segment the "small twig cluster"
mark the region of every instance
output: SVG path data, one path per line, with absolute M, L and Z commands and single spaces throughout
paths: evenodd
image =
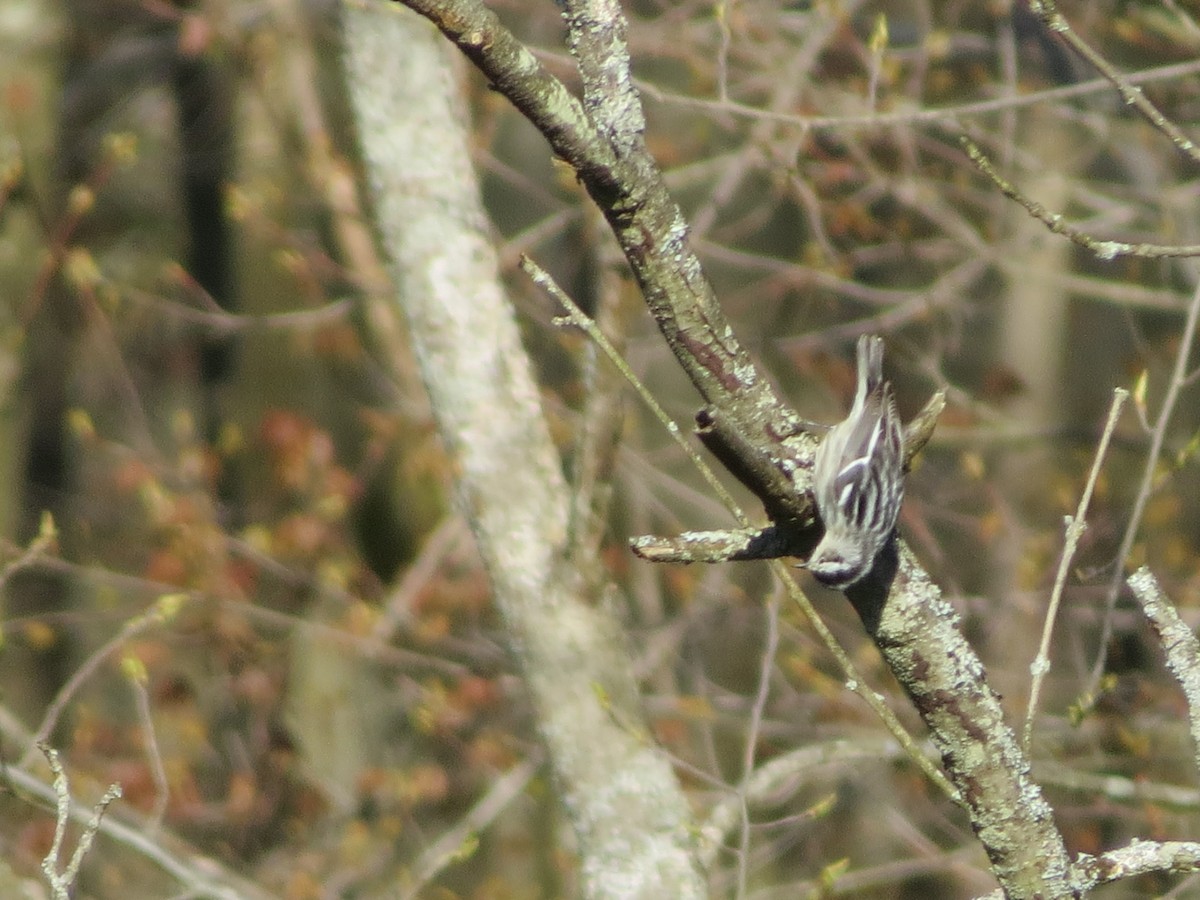
M 72 804 L 69 782 L 59 758 L 58 751 L 43 742 L 38 744 L 46 758 L 54 777 L 53 785 L 56 798 L 56 824 L 52 845 L 42 863 L 42 869 L 55 900 L 68 900 L 81 866 L 100 828 L 102 819 L 109 805 L 122 796 L 121 786 L 115 783 L 110 786 L 95 806 L 91 817 L 86 825 L 70 858 L 64 868 L 62 860 L 63 846 L 67 826 L 72 817 Z

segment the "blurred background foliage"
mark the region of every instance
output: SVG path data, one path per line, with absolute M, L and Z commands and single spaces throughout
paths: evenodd
M 201 852 L 281 897 L 556 897 L 575 891 L 570 847 L 466 526 L 371 235 L 339 69 L 337 6 L 317 0 L 7 0 L 0 9 L 0 390 L 4 589 L 0 724 L 5 765 L 38 768 L 34 736 L 59 747 L 83 800 L 119 780 L 127 795 L 113 810 L 182 855 Z M 1101 238 L 1197 244 L 1197 172 L 1152 128 L 1095 78 L 1019 6 L 1001 2 L 640 2 L 626 4 L 649 141 L 690 221 L 692 239 L 739 335 L 803 415 L 833 422 L 850 402 L 852 339 L 869 330 L 887 335 L 889 372 L 906 416 L 942 387 L 951 404 L 909 484 L 901 530 L 955 604 L 1017 722 L 1068 515 L 1075 510 L 1115 386 L 1148 385 L 1139 408 L 1153 422 L 1178 350 L 1196 268 L 1182 261 L 1098 260 L 1037 224 L 970 167 L 958 139 L 968 133 L 1024 192 Z M 765 566 L 650 567 L 626 552 L 628 535 L 723 527 L 730 521 L 659 427 L 627 401 L 615 458 L 605 558 L 636 653 L 649 716 L 701 818 L 745 787 L 746 768 L 809 747 L 822 752 L 735 827 L 712 871 L 714 896 L 965 897 L 992 886 L 966 821 L 881 740 L 882 728 L 847 690 L 797 612 L 776 602 Z M 1134 606 L 1120 602 L 1103 691 L 1089 693 L 1106 599 L 1150 442 L 1135 410 L 1118 425 L 1066 593 L 1033 754 L 1072 850 L 1096 851 L 1138 837 L 1200 837 L 1200 804 L 1179 694 Z M 464 67 L 481 189 L 568 473 L 574 473 L 581 419 L 613 381 L 591 376 L 590 347 L 549 324 L 556 310 L 515 268 L 528 252 L 618 335 L 631 364 L 677 421 L 689 423 L 698 401 L 659 339 L 594 210 L 533 129 Z M 1200 9 L 1189 3 L 1070 2 L 1061 7 L 1073 26 L 1125 72 L 1150 72 L 1145 92 L 1187 131 L 1200 119 Z M 1191 624 L 1200 616 L 1200 489 L 1196 453 L 1200 406 L 1192 378 L 1170 421 L 1130 561 L 1150 564 Z M 0 799 L 0 860 L 31 894 L 54 824 L 47 806 L 12 787 Z M 131 848 L 102 837 L 82 878 L 77 897 L 167 897 L 180 887 Z M 554 4 L 499 0 L 492 6 L 560 78 L 575 83 Z M 842 598 L 829 593 L 820 608 L 880 691 L 896 692 Z M 869 762 L 846 747 L 878 747 Z

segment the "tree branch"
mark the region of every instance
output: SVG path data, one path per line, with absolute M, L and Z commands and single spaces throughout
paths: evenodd
M 809 470 L 816 441 L 799 416 L 781 401 L 733 335 L 686 239 L 687 228 L 641 138 L 638 115 L 629 108 L 620 10 L 612 2 L 567 0 L 566 19 L 573 32 L 602 28 L 602 34 L 572 34 L 571 45 L 580 56 L 587 114 L 596 116 L 588 127 L 579 104 L 533 60 L 478 0 L 402 0 L 437 24 L 546 136 L 556 153 L 571 165 L 612 226 L 664 338 L 708 405 L 738 438 L 723 441 L 732 451 L 722 461 L 758 495 L 777 524 L 811 519 Z M 893 545 L 872 574 L 847 593 L 891 668 L 910 695 L 927 724 L 1005 891 L 1012 897 L 1076 897 L 1071 863 L 1041 793 L 1030 777 L 1028 762 L 1004 721 L 998 699 L 985 682 L 982 665 L 959 633 L 957 619 L 910 553 Z M 600 94 L 615 85 L 617 95 L 610 107 Z
M 571 166 L 608 221 L 631 266 L 652 315 L 683 368 L 708 404 L 719 408 L 759 456 L 792 488 L 781 496 L 777 477 L 749 486 L 764 503 L 777 505 L 790 519 L 812 519 L 806 470 L 816 442 L 799 417 L 781 401 L 734 335 L 687 239 L 687 226 L 641 136 L 640 109 L 635 117 L 624 102 L 616 102 L 617 112 L 595 98 L 588 103 L 605 110 L 603 123 L 590 122 L 579 102 L 499 22 L 495 15 L 477 0 L 403 0 L 406 5 L 433 21 L 546 137 L 556 154 Z M 585 65 L 585 76 L 593 82 L 592 95 L 615 77 L 609 61 Z M 623 24 L 600 39 L 577 38 L 590 57 L 601 54 L 623 30 Z M 597 18 L 595 14 L 572 6 L 578 25 Z M 620 14 L 614 5 L 608 14 Z
M 570 500 L 561 465 L 540 405 L 538 388 L 511 307 L 502 290 L 469 153 L 464 110 L 447 47 L 434 31 L 407 11 L 379 4 L 346 8 L 346 67 L 363 153 L 374 190 L 376 215 L 438 425 L 456 468 L 458 492 L 473 529 L 514 654 L 529 691 L 566 813 L 578 840 L 583 891 L 587 897 L 701 897 L 704 883 L 694 859 L 689 810 L 668 763 L 643 735 L 637 688 L 620 628 L 603 604 L 586 602 L 587 584 L 567 555 Z M 506 81 L 510 89 L 554 93 L 533 57 L 498 31 L 490 13 L 477 25 L 459 18 L 464 43 L 501 56 L 520 75 Z M 572 146 L 572 103 L 560 103 L 565 124 L 557 133 L 564 146 Z

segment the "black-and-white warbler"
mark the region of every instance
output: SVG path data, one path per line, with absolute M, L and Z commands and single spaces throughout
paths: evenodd
M 903 434 L 889 383 L 882 376 L 883 343 L 881 337 L 864 335 L 857 343 L 857 387 L 853 405 L 846 419 L 832 428 L 816 450 L 813 479 L 816 504 L 826 531 L 805 567 L 824 585 L 841 590 L 857 582 L 871 570 L 875 559 L 894 529 L 903 494 Z

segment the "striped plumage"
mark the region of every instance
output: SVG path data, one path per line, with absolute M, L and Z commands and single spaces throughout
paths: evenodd
M 818 580 L 829 587 L 843 589 L 860 580 L 869 570 L 894 529 L 903 494 L 903 436 L 890 385 L 882 376 L 883 343 L 881 337 L 863 335 L 857 344 L 857 387 L 853 406 L 845 420 L 833 427 L 817 449 L 813 475 L 815 500 L 826 531 L 806 566 Z

